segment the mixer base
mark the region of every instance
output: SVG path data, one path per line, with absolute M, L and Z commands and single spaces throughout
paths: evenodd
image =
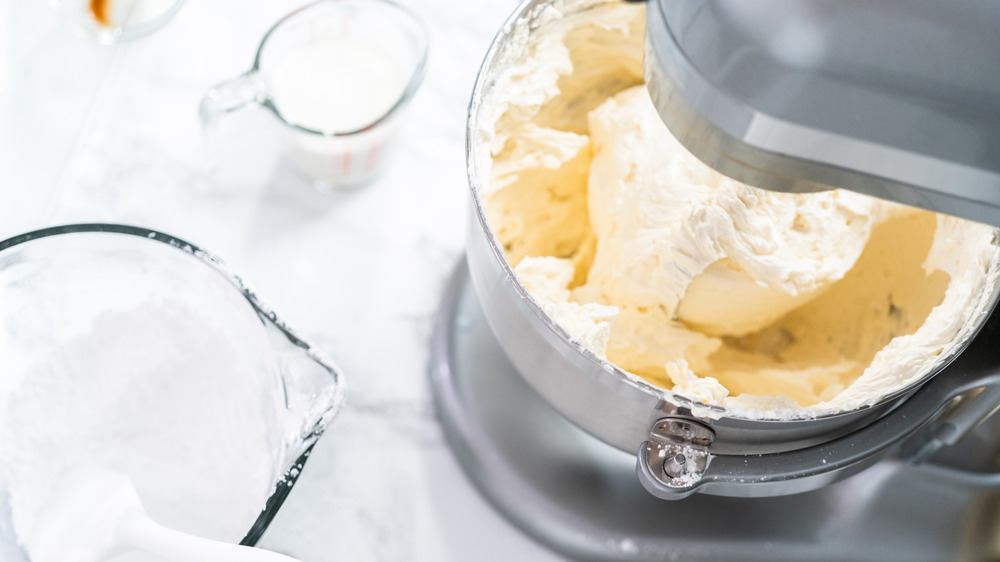
M 438 413 L 453 454 L 484 497 L 522 531 L 562 555 L 575 560 L 798 560 L 898 560 L 999 559 L 1000 495 L 940 477 L 919 468 L 886 461 L 854 477 L 813 492 L 784 497 L 745 499 L 696 495 L 680 501 L 660 501 L 644 491 L 635 475 L 635 458 L 589 436 L 549 407 L 514 370 L 491 332 L 477 300 L 464 258 L 456 269 L 443 302 L 432 341 L 430 375 Z

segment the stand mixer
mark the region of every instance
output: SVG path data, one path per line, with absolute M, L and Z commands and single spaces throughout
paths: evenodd
M 701 559 L 819 560 L 996 558 L 997 463 L 995 410 L 1000 402 L 1000 371 L 995 351 L 1000 319 L 991 316 L 995 295 L 975 327 L 980 333 L 972 344 L 941 359 L 933 373 L 872 405 L 843 413 L 803 419 L 746 419 L 719 408 L 709 413 L 685 397 L 643 383 L 587 353 L 547 316 L 518 282 L 485 216 L 473 142 L 484 93 L 515 26 L 528 25 L 548 2 L 530 0 L 521 5 L 502 30 L 487 55 L 474 91 L 469 116 L 469 176 L 474 198 L 465 263 L 456 272 L 442 308 L 432 347 L 431 379 L 447 438 L 469 477 L 501 512 L 536 539 L 573 558 L 598 560 Z M 692 153 L 721 172 L 749 185 L 797 193 L 842 188 L 1000 226 L 1000 81 L 987 61 L 1000 50 L 1000 6 L 970 0 L 942 11 L 938 2 L 853 3 L 785 0 L 758 2 L 649 0 L 646 15 L 645 82 L 663 122 Z M 934 55 L 927 57 L 917 38 L 933 31 Z
M 731 0 L 677 2 L 656 0 L 647 5 L 645 73 L 647 88 L 662 119 L 677 139 L 700 159 L 726 175 L 750 185 L 784 192 L 809 192 L 837 187 L 994 225 L 1000 225 L 1000 81 L 989 60 L 1000 51 L 1000 10 L 995 3 L 973 0 L 947 5 L 932 1 L 861 3 L 785 0 L 748 3 Z M 930 384 L 893 414 L 840 443 L 854 454 L 827 444 L 811 458 L 805 453 L 767 458 L 770 466 L 747 469 L 747 463 L 714 468 L 704 487 L 719 487 L 723 495 L 758 495 L 764 486 L 780 490 L 811 488 L 803 479 L 828 480 L 849 457 L 871 459 L 877 450 L 914 432 L 950 401 L 967 403 L 960 413 L 936 418 L 937 428 L 908 444 L 908 454 L 920 460 L 944 443 L 936 434 L 947 433 L 951 445 L 1000 404 L 995 377 L 973 377 L 966 388 L 935 395 L 940 384 Z M 646 470 L 647 464 L 640 463 L 640 477 L 653 493 L 666 498 L 677 496 L 668 471 Z M 754 483 L 752 493 L 733 483 Z M 648 454 L 660 456 L 654 443 Z M 933 43 L 933 56 L 925 52 Z

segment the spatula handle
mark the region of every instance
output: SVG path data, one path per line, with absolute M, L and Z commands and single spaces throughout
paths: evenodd
M 295 559 L 281 554 L 246 546 L 234 545 L 191 535 L 166 527 L 154 521 L 146 513 L 136 512 L 120 520 L 118 531 L 118 537 L 121 543 L 159 556 L 172 562 L 299 562 Z

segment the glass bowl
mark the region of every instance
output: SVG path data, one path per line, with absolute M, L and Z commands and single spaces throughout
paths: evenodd
M 273 519 L 297 479 L 312 448 L 341 406 L 344 388 L 342 376 L 332 362 L 280 320 L 246 283 L 219 258 L 181 239 L 154 230 L 118 224 L 76 224 L 35 230 L 0 242 L 0 346 L 6 346 L 4 374 L 24 372 L 25 363 L 54 351 L 69 338 L 63 334 L 81 333 L 110 310 L 126 309 L 136 303 L 179 299 L 212 317 L 239 348 L 240 361 L 267 356 L 267 388 L 273 390 L 275 442 L 281 442 L 272 490 L 257 518 L 240 543 L 254 546 Z M 0 559 L 17 558 L 5 495 L 0 493 Z M 4 406 L 4 396 L 0 395 L 0 413 Z M 193 340 L 190 334 L 177 342 Z M 218 439 L 227 438 L 221 430 Z

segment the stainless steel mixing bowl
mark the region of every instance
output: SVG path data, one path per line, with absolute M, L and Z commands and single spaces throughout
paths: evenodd
M 541 308 L 516 277 L 499 240 L 492 232 L 482 199 L 482 164 L 477 148 L 485 94 L 492 87 L 516 31 L 527 28 L 534 32 L 544 28 L 542 8 L 555 3 L 550 0 L 529 0 L 522 3 L 498 33 L 483 62 L 472 94 L 467 123 L 467 161 L 472 200 L 472 215 L 467 234 L 467 251 L 471 278 L 492 331 L 518 371 L 559 413 L 592 435 L 626 452 L 639 452 L 641 476 L 645 457 L 655 445 L 674 442 L 700 450 L 702 472 L 709 456 L 765 455 L 801 450 L 832 441 L 863 428 L 900 405 L 920 387 L 947 366 L 972 341 L 972 336 L 941 358 L 933 370 L 912 384 L 890 394 L 871 406 L 822 416 L 796 419 L 759 419 L 755 414 L 693 404 L 691 400 L 655 386 L 602 359 L 568 336 Z M 740 491 L 731 486 L 716 492 L 737 495 L 761 495 L 798 491 L 826 483 L 821 477 L 801 486 L 761 487 Z M 585 10 L 601 1 L 558 3 L 562 11 Z M 988 313 L 972 320 L 976 323 L 974 333 L 987 321 Z M 999 293 L 994 291 L 985 310 L 993 311 Z M 852 462 L 854 472 L 868 465 Z M 676 483 L 678 489 L 688 490 L 690 485 Z M 715 460 L 720 468 L 727 464 Z

